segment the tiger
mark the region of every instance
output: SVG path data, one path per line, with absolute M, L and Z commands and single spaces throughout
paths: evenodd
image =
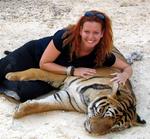
M 21 103 L 17 106 L 13 115 L 14 118 L 20 118 L 27 115 L 35 113 L 43 112 L 53 110 L 57 110 L 76 111 L 81 113 L 85 113 L 87 116 L 84 122 L 84 127 L 87 132 L 91 134 L 103 135 L 111 132 L 123 130 L 134 126 L 143 125 L 147 122 L 144 120 L 142 120 L 136 111 L 136 98 L 132 88 L 132 86 L 129 80 L 126 81 L 125 86 L 114 82 L 109 82 L 112 77 L 111 74 L 115 72 L 121 72 L 116 69 L 112 68 L 101 67 L 96 69 L 96 75 L 91 77 L 87 78 L 78 77 L 74 76 L 58 75 L 44 70 L 31 68 L 24 71 L 11 72 L 6 75 L 7 80 L 20 80 L 20 81 L 24 80 L 28 81 L 29 80 L 41 80 L 49 83 L 57 89 L 52 92 L 46 96 L 39 98 L 31 100 L 27 100 L 27 102 Z M 117 51 L 119 56 L 123 56 Z
M 145 124 L 145 120 L 142 120 L 136 112 L 136 99 L 132 89 L 132 86 L 128 80 L 125 85 L 119 85 L 118 83 L 110 82 L 110 79 L 113 77 L 109 75 L 116 70 L 109 68 L 98 68 L 97 71 L 97 75 L 87 78 L 87 79 L 79 77 L 71 76 L 67 77 L 63 75 L 58 75 L 39 69 L 30 69 L 23 71 L 19 72 L 9 73 L 6 76 L 7 79 L 12 80 L 34 80 L 38 79 L 40 74 L 41 80 L 46 81 L 51 81 L 51 84 L 60 89 L 43 98 L 29 100 L 23 103 L 19 104 L 14 113 L 14 118 L 20 118 L 26 115 L 52 110 L 58 110 L 75 111 L 87 114 L 87 118 L 84 123 L 85 130 L 92 134 L 96 134 L 101 135 L 108 133 L 112 131 L 117 131 L 125 129 L 133 126 Z

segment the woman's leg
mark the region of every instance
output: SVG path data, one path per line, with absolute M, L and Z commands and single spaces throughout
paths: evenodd
M 11 65 L 9 63 L 8 59 L 3 58 L 1 59 L 0 60 L 0 84 L 5 78 L 5 76 L 7 71 L 6 71 Z
M 35 52 L 38 51 L 35 49 L 39 49 L 36 46 L 35 41 L 32 41 L 27 43 L 23 46 L 9 54 L 5 57 L 0 60 L 0 84 L 1 84 L 7 89 L 15 91 L 20 97 L 21 101 L 24 101 L 28 99 L 32 99 L 37 97 L 41 95 L 49 92 L 53 89 L 50 85 L 45 82 L 39 81 L 29 81 L 25 82 L 21 81 L 22 82 L 17 82 L 9 81 L 5 79 L 5 75 L 9 72 L 25 70 L 29 68 L 39 68 L 39 63 L 37 59 L 36 60 L 36 56 Z
M 40 96 L 50 92 L 51 91 L 55 89 L 54 87 L 53 87 L 49 84 L 45 82 L 41 81 L 12 81 L 4 80 L 3 82 L 3 86 L 9 90 L 11 90 L 17 92 L 18 96 L 20 97 L 20 101 L 23 102 L 27 100 L 36 98 Z
M 23 46 L 17 49 L 9 54 L 5 57 L 1 59 L 0 60 L 0 83 L 5 77 L 5 76 L 8 72 L 19 71 L 24 70 L 30 68 L 38 68 L 39 66 L 37 62 L 36 61 L 34 52 L 35 50 L 35 41 L 31 41 L 27 43 Z

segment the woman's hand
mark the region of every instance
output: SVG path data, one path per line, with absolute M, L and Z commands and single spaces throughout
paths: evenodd
M 74 76 L 79 76 L 80 77 L 87 78 L 91 76 L 94 76 L 96 74 L 96 70 L 94 69 L 89 68 L 85 68 L 79 67 L 81 68 L 75 68 L 74 72 Z
M 120 84 L 126 85 L 125 84 L 125 83 L 129 76 L 126 72 L 121 72 L 123 73 L 116 73 L 110 74 L 114 76 L 110 81 L 119 83 Z
M 113 66 L 111 66 L 118 69 L 123 72 L 121 73 L 116 73 L 110 74 L 114 76 L 111 80 L 111 81 L 116 82 L 120 84 L 126 85 L 125 84 L 126 80 L 130 78 L 132 74 L 132 67 L 123 60 L 119 59 L 121 58 L 116 57 L 116 60 Z

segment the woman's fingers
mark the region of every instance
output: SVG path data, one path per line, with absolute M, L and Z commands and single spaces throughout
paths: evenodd
M 117 72 L 116 72 L 111 74 L 109 74 L 114 76 L 118 74 Z
M 88 78 L 96 74 L 96 72 L 97 71 L 88 69 L 84 71 L 83 72 L 82 77 L 87 78 Z
M 96 74 L 96 70 L 95 69 L 85 68 L 76 68 L 74 74 L 76 76 L 80 76 L 86 78 L 90 76 L 92 76 Z
M 109 81 L 114 82 L 116 82 L 120 84 L 125 85 L 126 79 L 127 81 L 126 75 L 125 77 L 123 73 L 112 73 L 111 75 L 115 76 Z
M 118 81 L 118 77 L 115 77 L 110 80 L 111 82 Z
M 91 70 L 88 70 L 84 73 L 88 75 L 92 75 L 96 74 L 96 72 Z

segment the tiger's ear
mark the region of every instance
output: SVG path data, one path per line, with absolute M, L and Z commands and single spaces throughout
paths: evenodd
M 132 122 L 133 126 L 140 126 L 146 124 L 146 122 L 143 118 L 143 121 L 140 116 L 136 113 L 136 115 L 134 121 Z

